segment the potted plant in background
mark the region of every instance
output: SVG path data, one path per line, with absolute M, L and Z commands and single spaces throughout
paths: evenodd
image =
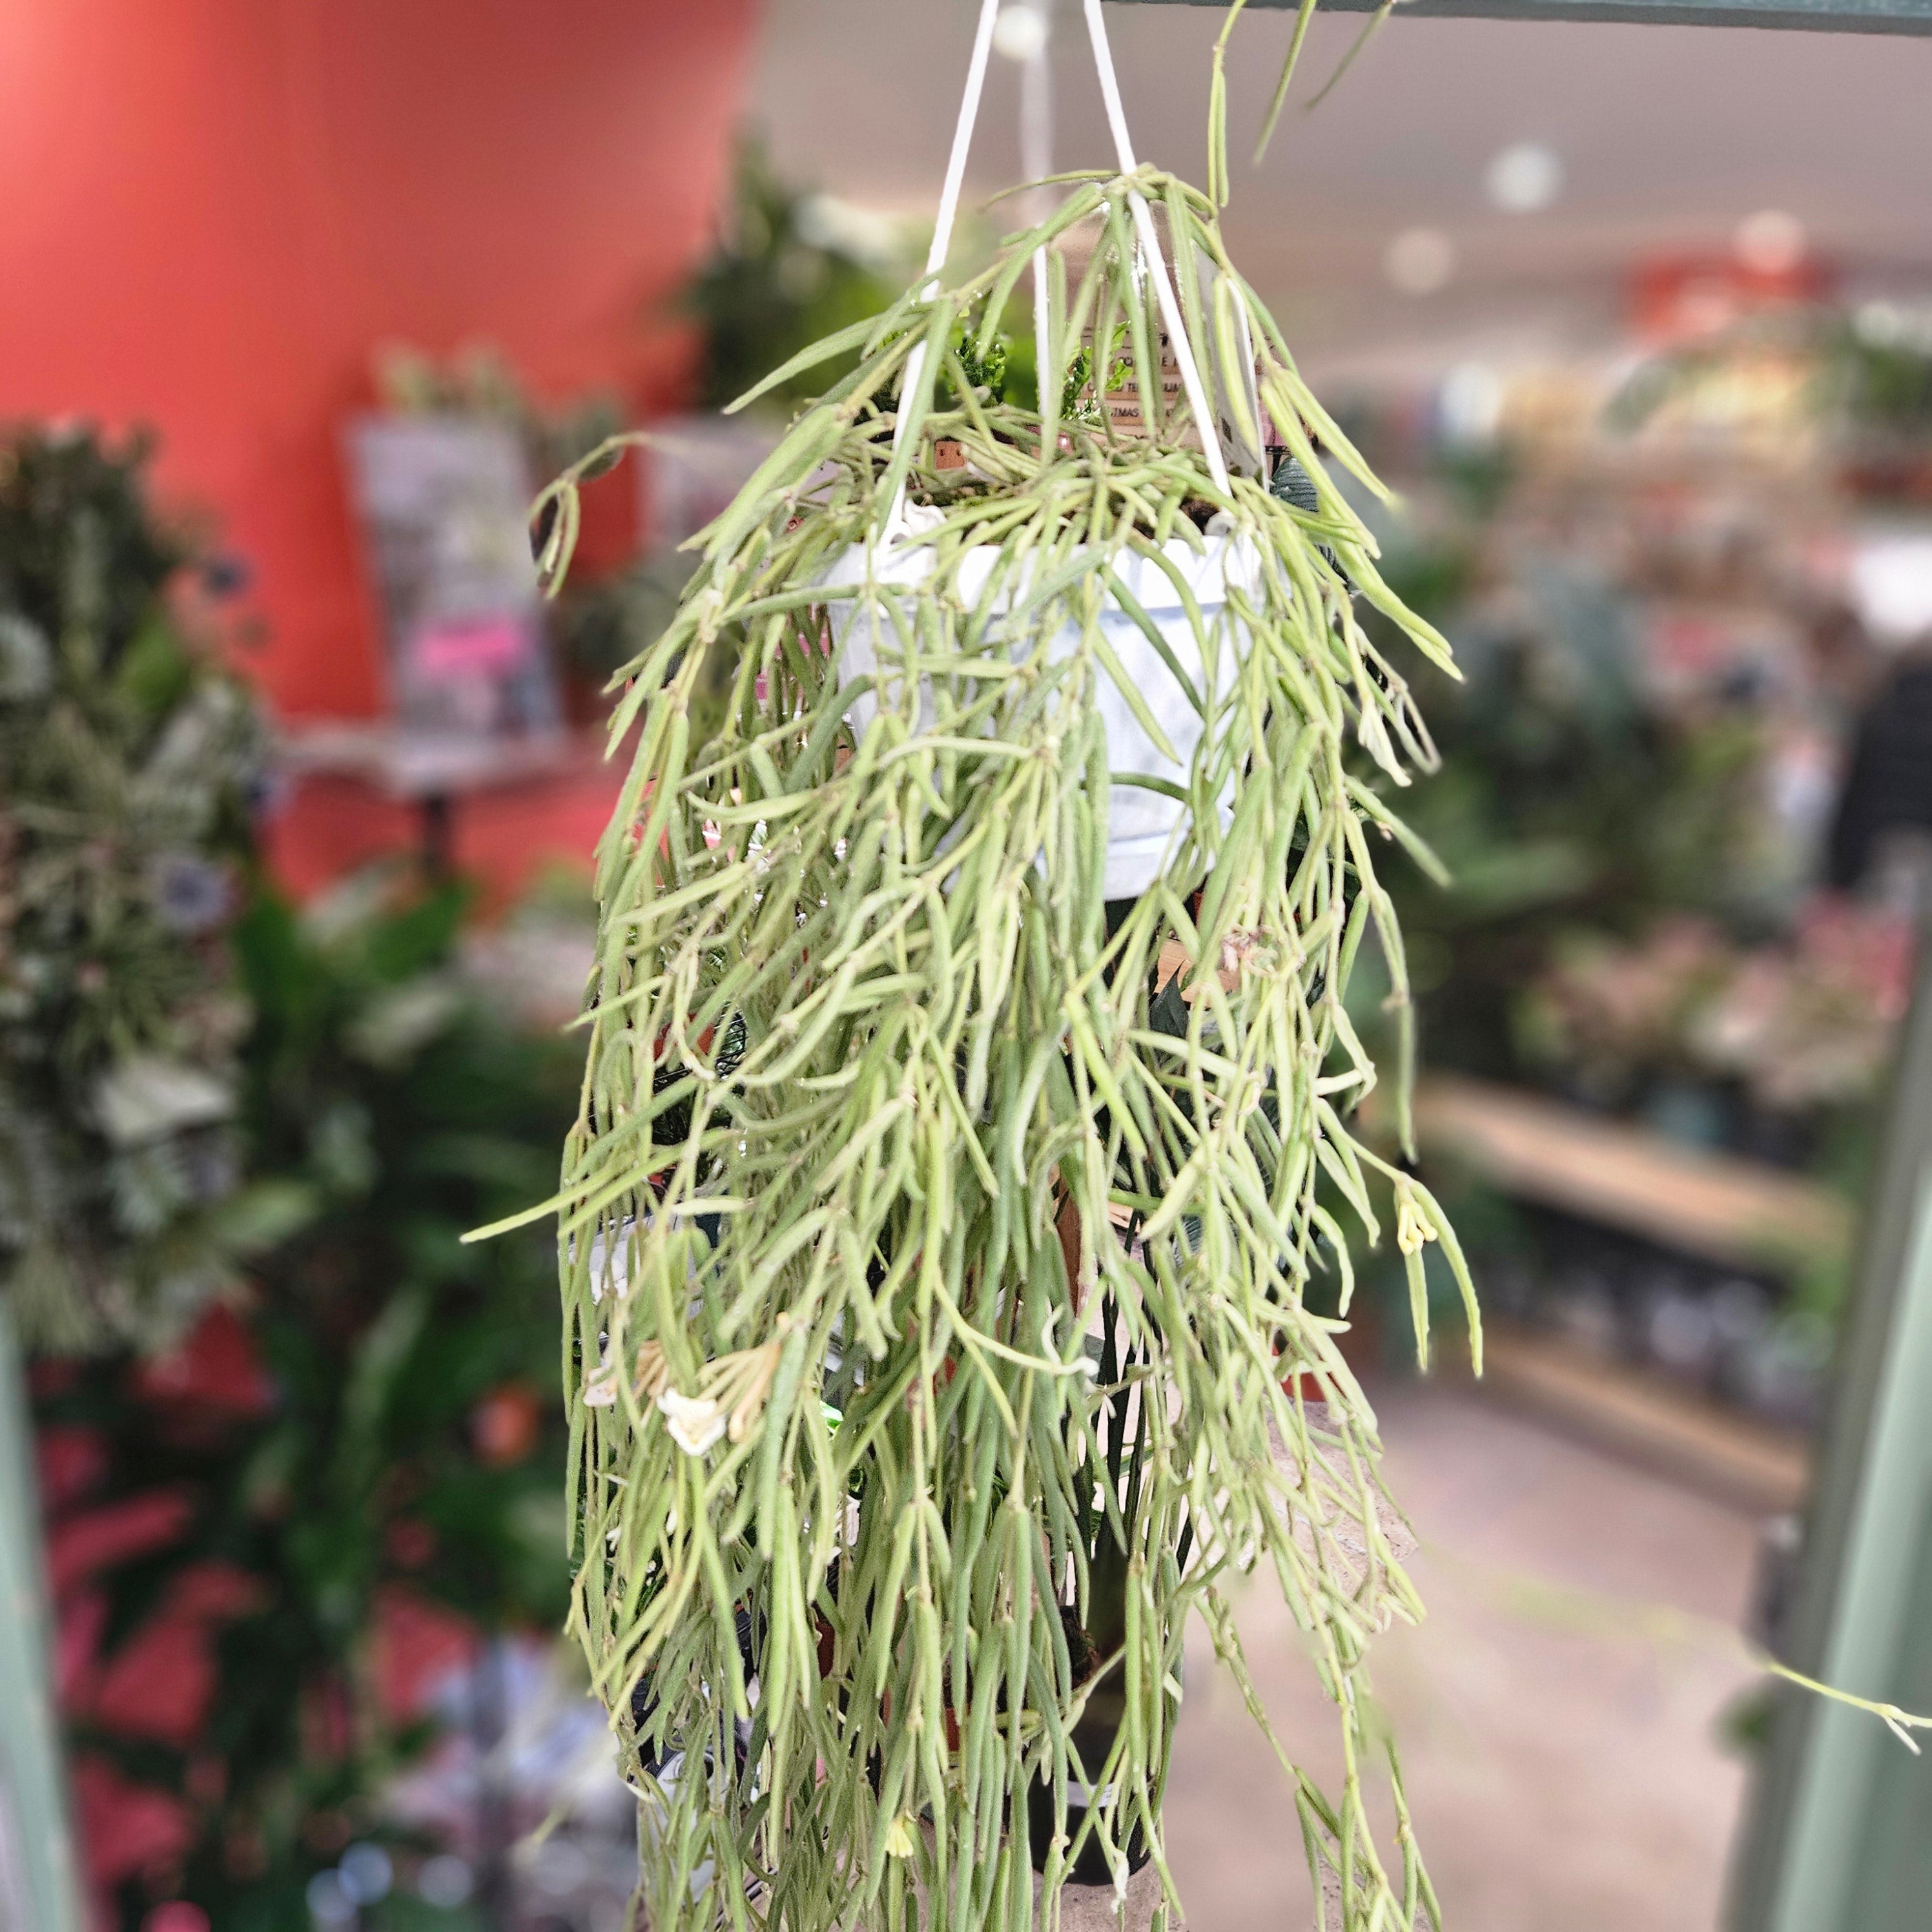
M 470 894 L 386 868 L 296 911 L 266 884 L 255 825 L 266 736 L 255 698 L 224 660 L 210 598 L 236 580 L 152 505 L 145 442 L 21 425 L 0 442 L 0 1580 L 16 1613 L 45 1591 L 53 1640 L 26 1613 L 0 1625 L 0 1764 L 24 1924 L 182 1932 L 343 1923 L 460 1924 L 451 1886 L 505 1879 L 512 1820 L 458 1819 L 456 1864 L 446 1817 L 401 1816 L 397 1779 L 456 1739 L 421 1694 L 467 1658 L 480 1698 L 507 1631 L 556 1627 L 568 1583 L 556 1527 L 565 1432 L 530 1380 L 554 1330 L 542 1240 L 465 1250 L 460 1231 L 539 1188 L 575 1095 L 570 1051 L 535 1021 L 498 1011 L 459 943 Z M 514 953 L 524 998 L 543 956 L 526 944 Z M 12 1328 L 30 1359 L 16 1387 Z
M 237 1160 L 238 1047 L 248 1019 L 226 946 L 266 738 L 248 688 L 195 629 L 194 595 L 228 587 L 228 568 L 206 560 L 152 518 L 142 495 L 143 442 L 118 448 L 76 430 L 13 432 L 0 441 L 0 1261 L 9 1309 L 27 1346 L 70 1351 L 132 1340 L 151 1346 L 172 1338 L 235 1274 L 253 1214 Z
M 1219 49 L 1210 194 L 1135 161 L 1094 4 L 1086 9 L 1118 157 L 973 275 L 941 274 L 994 10 L 986 7 L 926 280 L 775 371 L 766 388 L 856 354 L 708 531 L 674 620 L 626 675 L 614 730 L 639 732 L 631 778 L 599 854 L 600 940 L 583 1104 L 560 1193 L 577 1576 L 572 1619 L 646 1804 L 648 1910 L 662 1929 L 765 1918 L 806 1932 L 863 1924 L 1020 1927 L 1094 1864 L 1120 1888 L 1144 1851 L 1172 1906 L 1160 1822 L 1186 1615 L 1199 1609 L 1255 1708 L 1228 1605 L 1238 1578 L 1266 1570 L 1285 1592 L 1338 1711 L 1346 1774 L 1333 1798 L 1286 1754 L 1315 1883 L 1351 1930 L 1434 1913 L 1390 1744 L 1369 1721 L 1364 1664 L 1374 1634 L 1418 1609 L 1379 1513 L 1375 1418 L 1304 1288 L 1350 1266 L 1341 1215 L 1396 1235 L 1422 1313 L 1422 1249 L 1460 1255 L 1430 1195 L 1352 1132 L 1348 1116 L 1378 1078 L 1343 1004 L 1362 948 L 1381 950 L 1398 1017 L 1407 1010 L 1401 941 L 1376 857 L 1411 841 L 1384 798 L 1434 761 L 1399 664 L 1364 633 L 1358 599 L 1438 665 L 1447 646 L 1382 583 L 1369 535 L 1328 476 L 1333 461 L 1375 486 L 1226 254 Z M 982 379 L 1008 310 L 1030 270 L 1048 380 L 1027 409 Z M 540 566 L 553 582 L 568 566 L 581 484 L 615 460 L 616 446 L 570 470 L 539 502 Z M 1394 1858 L 1376 1844 L 1365 1782 L 1379 1762 L 1396 1794 Z M 1138 430 L 1102 405 L 1117 356 L 1138 388 Z M 1300 472 L 1275 494 L 1268 451 L 1278 440 Z
M 721 512 L 776 445 L 790 410 L 837 371 L 815 367 L 764 393 L 760 409 L 728 416 L 723 406 L 825 335 L 878 313 L 892 300 L 911 253 L 900 224 L 868 214 L 825 194 L 800 191 L 781 179 L 759 146 L 748 140 L 738 152 L 730 199 L 710 251 L 674 303 L 671 313 L 698 334 L 693 410 L 654 418 L 638 486 L 644 554 L 624 568 L 602 574 L 574 568 L 567 594 L 556 600 L 555 628 L 567 669 L 599 688 L 651 644 L 669 622 L 694 564 L 681 544 Z M 548 476 L 584 451 L 580 446 L 542 472 Z

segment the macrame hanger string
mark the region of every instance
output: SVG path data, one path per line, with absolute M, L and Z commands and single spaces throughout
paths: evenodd
M 1129 188 L 1129 202 L 1147 272 L 1152 277 L 1162 318 L 1180 368 L 1184 389 L 1201 436 L 1203 452 L 1211 479 L 1223 493 L 1230 484 L 1219 432 L 1148 204 L 1138 188 Z M 967 161 L 981 101 L 1000 0 L 982 0 L 927 261 L 922 297 L 930 298 L 950 252 Z M 1083 0 L 1085 19 L 1118 166 L 1130 177 L 1138 167 L 1126 122 L 1100 0 Z M 1035 251 L 1034 265 L 1036 344 L 1040 382 L 1050 380 L 1045 250 Z M 908 356 L 899 393 L 903 400 L 916 394 L 923 376 L 928 345 L 922 340 Z M 881 530 L 889 544 L 902 532 L 907 482 L 902 478 Z M 902 407 L 895 425 L 893 448 L 896 454 L 908 430 L 910 414 Z M 1038 108 L 1024 118 L 1038 128 L 1045 120 Z M 1158 384 L 1158 370 L 1142 374 L 1143 382 Z M 1044 48 L 1034 58 L 1044 63 Z M 1036 136 L 1028 134 L 1030 149 Z
M 1000 0 L 982 0 L 965 85 L 926 262 L 922 298 L 930 298 L 950 251 L 967 160 L 981 99 Z M 909 400 L 916 392 L 922 379 L 927 350 L 922 340 L 908 358 L 900 391 L 902 400 Z M 903 520 L 906 481 L 901 478 L 884 526 L 888 543 L 898 534 Z M 893 448 L 896 453 L 907 431 L 910 416 L 902 406 L 894 428 Z
M 1229 490 L 1229 477 L 1217 428 L 1146 199 L 1137 188 L 1129 188 L 1130 206 L 1149 274 L 1153 277 L 1161 314 L 1178 363 L 1184 391 L 1200 434 L 1204 455 L 1213 482 L 1224 493 Z M 1124 176 L 1132 176 L 1138 166 L 1126 126 L 1100 0 L 1084 0 L 1084 11 L 1118 165 Z M 1142 374 L 1143 383 L 1158 384 L 1158 370 Z
M 1025 62 L 1022 76 L 1020 135 L 1022 173 L 1029 181 L 1041 182 L 1053 172 L 1054 134 L 1051 56 L 1052 0 L 1031 0 L 1031 9 L 1040 25 L 1039 42 Z M 1048 301 L 1048 266 L 1046 248 L 1043 245 L 1034 251 L 1031 267 L 1038 408 L 1046 414 L 1046 384 L 1053 374 Z M 1045 217 L 1046 191 L 1036 189 L 1031 197 L 1030 217 L 1036 223 Z M 1049 453 L 1042 450 L 1042 464 Z

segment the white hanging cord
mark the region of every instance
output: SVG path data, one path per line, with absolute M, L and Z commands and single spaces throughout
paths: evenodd
M 1231 486 L 1219 433 L 1148 203 L 1138 189 L 1129 189 L 1129 200 L 1144 257 L 1154 279 L 1160 311 L 1179 365 L 1184 390 L 1200 431 L 1204 458 L 1213 482 L 1224 492 Z M 966 166 L 1001 0 L 982 0 L 927 262 L 922 296 L 930 296 L 950 251 Z M 1118 164 L 1124 175 L 1137 170 L 1099 0 L 1084 0 L 1084 14 Z M 1049 359 L 1045 251 L 1040 249 L 1034 259 L 1036 347 L 1039 368 L 1044 373 Z M 892 446 L 896 452 L 910 425 L 905 405 L 922 380 L 927 346 L 922 340 L 908 356 L 902 382 Z M 1050 136 L 1051 100 L 1043 47 L 1027 64 L 1040 68 L 1037 100 L 1046 112 L 1028 114 L 1023 100 L 1023 136 L 1030 148 L 1035 134 L 1028 122 Z M 908 481 L 902 478 L 881 532 L 890 543 L 902 525 Z M 1144 374 L 1142 381 L 1158 383 L 1158 370 Z M 1031 0 L 1043 15 L 1052 0 Z M 1031 175 L 1034 155 L 1030 152 L 1022 161 Z M 1038 174 L 1051 172 L 1050 152 Z
M 928 259 L 922 298 L 930 297 L 949 254 L 968 155 L 980 105 L 1000 0 L 983 0 Z M 896 452 L 905 435 L 910 419 L 906 406 L 921 383 L 926 351 L 924 340 L 914 347 L 904 368 L 892 446 Z M 888 514 L 885 527 L 889 538 L 901 522 L 907 485 L 902 478 Z
M 1212 480 L 1224 492 L 1229 488 L 1229 478 L 1220 445 L 1216 420 L 1210 409 L 1146 200 L 1137 189 L 1130 189 L 1128 198 L 1142 249 L 1154 278 L 1161 313 L 1179 364 L 1184 386 L 1201 435 L 1204 454 Z M 1137 166 L 1126 123 L 1099 0 L 1084 0 L 1084 14 L 1119 166 L 1124 174 L 1132 175 Z M 1142 382 L 1158 384 L 1158 370 L 1142 374 Z M 1152 395 L 1146 394 L 1142 405 L 1151 416 Z
M 1030 0 L 1031 10 L 1040 24 L 1040 44 L 1024 63 L 1022 75 L 1020 134 L 1022 172 L 1027 180 L 1041 181 L 1053 172 L 1053 106 L 1051 62 L 1051 21 L 1052 0 Z M 1048 305 L 1047 250 L 1042 247 L 1035 250 L 1032 260 L 1033 302 L 1038 405 L 1042 416 L 1046 413 L 1047 385 L 1052 374 Z M 1044 190 L 1035 190 L 1030 218 L 1036 222 L 1043 218 Z
M 948 254 L 970 143 L 980 102 L 1000 0 L 982 0 L 962 102 L 956 124 L 926 266 L 928 280 L 924 292 L 930 294 L 933 279 L 944 266 Z

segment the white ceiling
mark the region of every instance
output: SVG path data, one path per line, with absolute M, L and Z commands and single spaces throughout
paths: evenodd
M 1855 282 L 1924 290 L 1932 280 L 1932 41 L 1887 37 L 1626 26 L 1390 20 L 1331 96 L 1310 113 L 1292 104 L 1264 164 L 1246 165 L 1291 25 L 1286 14 L 1249 14 L 1238 28 L 1230 80 L 1236 191 L 1227 226 L 1236 255 L 1309 352 L 1330 362 L 1379 344 L 1514 330 L 1527 341 L 1604 328 L 1616 315 L 1621 274 L 1636 256 L 1658 249 L 1723 248 L 1740 219 L 1769 206 L 1788 210 Z M 944 165 L 977 9 L 970 0 L 766 0 L 749 112 L 787 175 L 872 206 L 929 208 Z M 1209 52 L 1221 18 L 1215 7 L 1116 4 L 1106 10 L 1128 115 L 1142 157 L 1202 179 Z M 1060 165 L 1102 165 L 1111 156 L 1076 0 L 1056 0 L 1054 52 Z M 1527 140 L 1552 147 L 1566 170 L 1564 193 L 1546 212 L 1510 216 L 1487 205 L 1482 173 L 1498 149 Z M 968 184 L 986 194 L 1017 179 L 1016 68 L 995 57 Z M 1446 231 L 1459 254 L 1457 279 L 1442 294 L 1406 298 L 1388 288 L 1380 262 L 1391 237 L 1417 225 Z M 1304 101 L 1361 28 L 1359 15 L 1315 21 L 1296 91 Z

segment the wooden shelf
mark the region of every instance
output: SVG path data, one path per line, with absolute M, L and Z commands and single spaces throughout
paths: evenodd
M 1563 1102 L 1509 1088 L 1460 1077 L 1438 1076 L 1422 1084 L 1415 1101 L 1418 1136 L 1426 1152 L 1517 1198 L 1568 1212 L 1720 1263 L 1786 1274 L 1846 1249 L 1852 1220 L 1842 1202 L 1805 1178 L 1758 1162 L 1685 1146 L 1637 1125 L 1598 1118 Z
M 1756 1422 L 1653 1371 L 1597 1358 L 1560 1338 L 1492 1319 L 1484 1323 L 1486 1375 L 1479 1387 L 1484 1394 L 1538 1415 L 1594 1445 L 1754 1513 L 1775 1514 L 1799 1509 L 1808 1493 L 1811 1471 L 1809 1444 L 1802 1435 Z
M 584 734 L 562 728 L 505 739 L 408 733 L 382 722 L 344 722 L 291 724 L 278 734 L 277 751 L 286 768 L 297 776 L 326 775 L 356 778 L 396 798 L 415 800 L 467 794 L 574 774 L 601 764 L 603 743 L 602 733 Z
M 1852 1220 L 1841 1201 L 1804 1178 L 1756 1162 L 1684 1146 L 1636 1124 L 1608 1120 L 1542 1096 L 1463 1077 L 1436 1076 L 1418 1089 L 1418 1136 L 1426 1153 L 1509 1194 L 1721 1264 L 1780 1273 L 1845 1249 Z M 1658 1371 L 1600 1357 L 1560 1336 L 1499 1319 L 1486 1318 L 1484 1394 L 1522 1408 L 1596 1446 L 1748 1510 L 1769 1514 L 1798 1509 L 1809 1490 L 1810 1450 L 1804 1436 L 1761 1423 Z

